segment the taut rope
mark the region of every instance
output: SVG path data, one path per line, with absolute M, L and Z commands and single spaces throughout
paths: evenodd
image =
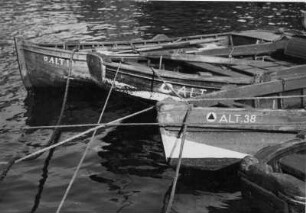
M 93 141 L 97 131 L 97 129 L 95 129 L 92 134 L 91 138 L 87 145 L 85 150 L 80 160 L 69 184 L 61 201 L 56 212 L 56 213 L 60 213 L 60 211 L 64 203 L 73 184 L 82 165 L 87 153 L 92 142 Z M 121 61 L 116 72 L 110 89 L 104 105 L 102 111 L 98 120 L 97 124 L 101 123 L 101 121 L 105 111 L 107 105 L 111 94 L 114 87 L 117 75 L 120 69 L 121 63 Z
M 145 109 L 134 113 L 129 115 L 115 120 L 107 123 L 106 124 L 102 124 L 87 130 L 71 137 L 65 140 L 49 146 L 40 150 L 39 150 L 21 158 L 17 159 L 15 163 L 17 163 L 25 160 L 31 158 L 31 157 L 36 155 L 47 151 L 51 149 L 59 146 L 69 142 L 73 140 L 81 137 L 98 129 L 104 128 L 108 125 L 116 123 L 121 121 L 135 116 L 153 109 L 156 107 L 152 106 Z
M 168 204 L 166 209 L 166 213 L 168 213 L 170 212 L 172 207 L 175 194 L 176 186 L 178 180 L 179 174 L 182 158 L 182 154 L 183 152 L 186 135 L 187 126 L 189 116 L 192 109 L 192 105 L 187 105 L 189 106 L 186 112 L 182 126 L 182 129 L 178 136 L 178 139 L 182 137 L 180 147 L 179 157 L 176 169 L 175 178 L 174 178 L 171 192 Z

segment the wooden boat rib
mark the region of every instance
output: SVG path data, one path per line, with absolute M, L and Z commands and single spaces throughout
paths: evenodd
M 212 43 L 217 46 L 227 44 L 231 41 L 235 42 L 239 45 L 245 43 L 270 42 L 281 38 L 285 35 L 268 32 L 257 32 L 256 38 L 254 31 L 245 31 L 247 32 L 213 34 L 174 38 L 168 38 L 164 36 L 158 36 L 154 39 L 146 40 L 98 42 L 77 42 L 77 41 L 62 43 L 55 43 L 49 44 L 45 43 L 39 44 L 26 41 L 21 37 L 15 37 L 15 43 L 20 70 L 21 75 L 24 84 L 27 89 L 43 87 L 59 87 L 63 85 L 68 74 L 69 62 L 72 55 L 72 50 L 79 50 L 73 54 L 72 67 L 72 73 L 71 77 L 78 87 L 90 84 L 94 81 L 89 73 L 86 61 L 87 52 L 110 50 L 116 52 L 124 51 L 128 53 L 132 53 L 142 51 L 150 51 L 176 49 L 180 49 L 192 51 L 206 46 Z M 239 41 L 242 37 L 244 42 Z

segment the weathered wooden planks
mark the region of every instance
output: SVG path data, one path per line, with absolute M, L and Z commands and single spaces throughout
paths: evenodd
M 300 58 L 302 59 L 306 59 L 306 38 L 304 37 L 296 37 L 298 38 L 293 38 L 289 40 L 288 45 L 286 47 L 284 54 L 287 55 L 294 57 Z
M 253 78 L 249 77 L 239 77 L 217 76 L 202 76 L 197 73 L 181 73 L 165 70 L 156 69 L 158 76 L 152 71 L 151 67 L 128 60 L 123 63 L 112 62 L 105 59 L 103 55 L 98 53 L 92 53 L 87 55 L 87 60 L 91 76 L 97 84 L 103 87 L 109 87 L 115 73 L 120 66 L 116 80 L 115 89 L 122 92 L 137 96 L 141 94 L 147 94 L 146 98 L 150 99 L 150 94 L 156 93 L 164 97 L 177 96 L 172 92 L 174 91 L 184 98 L 190 98 L 202 95 L 202 94 L 222 89 L 224 86 L 235 85 L 246 85 L 253 82 Z
M 260 149 L 266 146 L 278 144 L 283 140 L 287 140 L 292 138 L 302 129 L 306 127 L 305 117 L 306 115 L 306 110 L 280 110 L 258 109 L 223 108 L 209 107 L 200 107 L 194 106 L 191 112 L 190 112 L 185 144 L 183 152 L 183 166 L 208 170 L 215 170 L 223 168 L 238 162 L 242 158 L 249 154 L 254 154 Z M 166 101 L 157 104 L 158 120 L 166 157 L 170 162 L 175 161 L 178 157 L 178 148 L 180 145 L 180 138 L 177 137 L 179 131 L 185 114 L 188 107 L 185 103 Z
M 227 108 L 205 107 L 194 107 L 189 116 L 190 118 L 188 125 L 190 127 L 202 128 L 204 132 L 206 128 L 212 128 L 234 130 L 245 130 L 268 131 L 273 131 L 298 132 L 306 128 L 306 110 L 281 110 L 261 109 L 247 108 L 249 109 L 237 108 Z M 166 125 L 177 124 L 181 124 L 182 122 L 183 116 L 186 111 L 186 105 L 169 104 L 165 106 L 161 106 L 159 110 L 160 124 L 167 123 Z M 165 126 L 166 130 L 167 126 Z
M 279 50 L 284 50 L 288 42 L 288 40 L 279 40 L 281 41 L 277 41 L 269 43 L 256 44 L 246 45 L 236 46 L 221 48 L 210 49 L 197 52 L 197 54 L 202 55 L 227 56 L 227 57 L 232 56 L 243 56 L 254 55 L 269 54 L 273 52 L 275 52 Z
M 247 76 L 238 72 L 235 72 L 227 68 L 225 68 L 223 69 L 217 66 L 211 64 L 200 62 L 185 62 L 189 65 L 193 66 L 195 68 L 200 68 L 205 70 L 206 71 L 214 73 L 222 76 L 237 77 L 247 77 Z
M 306 75 L 301 76 L 292 76 L 280 79 L 277 79 L 266 82 L 250 85 L 235 88 L 219 91 L 204 95 L 200 97 L 196 97 L 200 100 L 191 100 L 191 103 L 201 106 L 212 106 L 218 104 L 223 98 L 225 102 L 227 98 L 237 98 L 237 100 L 241 100 L 245 97 L 253 97 L 279 93 L 292 90 L 301 90 L 306 87 Z
M 291 67 L 287 68 L 284 68 L 270 73 L 271 79 L 274 80 L 272 79 L 284 78 L 292 76 L 301 76 L 306 75 L 306 65 L 298 65 L 296 66 Z
M 214 56 L 199 55 L 189 54 L 178 54 L 174 53 L 176 54 L 163 54 L 162 57 L 166 59 L 176 60 L 179 61 L 196 62 L 200 62 L 216 64 L 237 65 L 246 65 L 261 66 L 259 65 L 266 66 L 274 66 L 274 64 L 270 62 L 262 61 L 250 60 L 246 59 L 226 58 Z M 157 58 L 161 57 L 161 55 L 157 55 L 154 53 L 141 53 L 141 55 L 151 58 Z
M 158 50 L 173 49 L 183 48 L 186 47 L 191 47 L 200 44 L 206 43 L 217 42 L 225 39 L 223 38 L 204 38 L 202 39 L 186 41 L 175 41 L 167 44 L 159 44 L 153 45 L 146 47 L 136 48 L 128 50 L 118 52 L 119 54 L 123 53 L 134 52 L 146 52 Z

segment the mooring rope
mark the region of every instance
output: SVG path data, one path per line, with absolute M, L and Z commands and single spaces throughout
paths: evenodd
M 189 106 L 186 112 L 185 117 L 182 124 L 182 130 L 179 135 L 178 138 L 182 138 L 181 141 L 180 148 L 179 157 L 176 169 L 175 176 L 173 182 L 172 188 L 169 200 L 165 213 L 169 213 L 171 210 L 173 204 L 175 193 L 177 183 L 179 175 L 182 158 L 183 148 L 184 150 L 184 145 L 186 137 L 187 124 L 190 113 L 192 109 L 192 105 L 187 105 Z
M 72 66 L 73 58 L 74 54 L 79 50 L 77 49 L 73 49 L 71 54 L 69 62 L 69 66 L 68 75 L 66 80 L 65 89 L 63 100 L 61 107 L 61 109 L 58 120 L 57 121 L 55 126 L 59 126 L 61 124 L 66 106 L 69 90 L 70 83 L 70 79 L 72 72 Z M 53 144 L 59 139 L 61 132 L 60 128 L 55 128 L 48 142 L 45 146 L 45 147 L 49 146 Z M 34 156 L 30 159 L 27 160 L 32 160 L 37 158 L 42 154 L 38 154 L 40 155 Z
M 67 143 L 73 140 L 81 137 L 87 134 L 92 132 L 97 129 L 105 128 L 106 126 L 107 125 L 119 122 L 124 120 L 135 116 L 140 114 L 151 110 L 155 108 L 154 105 L 143 110 L 133 113 L 129 115 L 115 120 L 107 123 L 106 124 L 102 124 L 87 130 L 71 137 L 65 140 L 49 146 L 39 150 L 21 158 L 17 159 L 15 163 L 18 163 L 27 159 L 31 158 L 31 157 L 36 155 L 47 151 L 51 149 Z
M 35 213 L 39 206 L 41 198 L 41 196 L 43 192 L 45 183 L 46 183 L 48 176 L 48 168 L 53 156 L 55 149 L 51 149 L 48 154 L 46 158 L 45 159 L 44 164 L 42 170 L 41 179 L 39 181 L 38 189 L 37 193 L 35 197 L 34 203 L 33 205 L 30 213 Z
M 15 153 L 15 156 L 10 159 L 7 163 L 5 167 L 1 173 L 0 178 L 0 182 L 5 178 L 10 169 L 14 164 L 16 160 L 17 158 L 18 160 L 19 154 L 18 152 L 16 155 Z
M 78 51 L 77 49 L 73 49 L 73 50 L 70 57 L 69 66 L 68 75 L 66 80 L 65 89 L 63 100 L 60 113 L 55 126 L 59 126 L 62 120 L 65 109 L 66 104 L 67 100 L 70 82 L 70 78 L 72 71 L 72 63 L 73 57 L 76 51 Z M 11 168 L 18 160 L 22 156 L 21 152 L 23 151 L 19 151 L 9 160 L 6 166 L 1 173 L 0 178 L 0 182 L 4 179 Z M 59 128 L 55 128 L 50 138 L 47 143 L 44 147 L 47 147 L 55 143 L 55 141 L 59 138 L 61 130 Z M 32 159 L 28 158 L 28 160 L 32 160 L 37 158 L 42 154 L 37 154 L 39 155 L 33 156 L 30 158 Z
M 71 179 L 68 186 L 60 203 L 56 212 L 56 213 L 60 213 L 60 211 L 69 193 L 72 186 L 82 165 L 88 151 L 90 146 L 93 141 L 97 131 L 97 129 L 93 131 L 90 141 L 89 141 L 83 154 Z M 107 105 L 111 94 L 115 84 L 117 75 L 119 71 L 121 66 L 121 61 L 120 63 L 113 79 L 112 84 L 105 102 L 101 113 L 99 118 L 97 124 L 101 123 L 101 121 L 105 111 Z

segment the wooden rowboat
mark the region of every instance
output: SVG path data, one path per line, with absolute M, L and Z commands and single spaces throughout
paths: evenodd
M 300 137 L 272 146 L 266 147 L 260 150 L 253 156 L 247 156 L 242 160 L 239 174 L 241 178 L 242 193 L 243 197 L 247 200 L 252 208 L 264 212 L 298 213 L 305 212 L 305 207 L 306 197 L 305 193 L 306 155 L 306 140 Z
M 189 105 L 183 102 L 169 102 L 165 101 L 157 104 L 158 117 L 157 117 L 160 127 L 160 131 L 166 159 L 172 165 L 176 165 L 179 158 L 180 148 L 182 141 L 182 129 L 185 123 L 187 129 L 182 154 L 182 166 L 206 170 L 218 170 L 237 163 L 247 155 L 254 154 L 260 149 L 266 146 L 276 144 L 284 140 L 292 138 L 298 132 L 306 128 L 306 111 L 302 109 L 283 110 L 283 109 L 274 110 L 270 109 L 238 108 L 204 107 L 200 107 Z
M 302 130 L 306 127 L 306 116 L 305 112 L 306 102 L 306 82 L 305 65 L 293 69 L 281 71 L 274 76 L 276 78 L 265 82 L 223 90 L 204 95 L 199 98 L 189 99 L 187 104 L 183 102 L 166 101 L 158 103 L 158 121 L 160 124 L 160 130 L 166 158 L 171 164 L 175 165 L 178 158 L 180 140 L 178 136 L 182 126 L 183 119 L 189 107 L 193 106 L 189 118 L 185 146 L 183 153 L 183 166 L 206 169 L 219 169 L 233 164 L 248 154 L 253 154 L 260 149 L 268 145 L 275 144 L 286 139 L 290 139 L 293 135 Z M 170 127 L 166 126 L 170 123 Z
M 279 71 L 271 74 L 268 81 L 240 87 L 232 88 L 225 90 L 214 92 L 209 94 L 205 94 L 200 97 L 194 98 L 189 100 L 189 103 L 192 103 L 198 106 L 206 107 L 222 105 L 237 107 L 249 107 L 251 106 L 257 108 L 285 109 L 294 108 L 302 108 L 306 106 L 306 65 L 301 65 Z
M 158 68 L 159 60 L 153 60 L 140 56 L 133 59 L 126 57 L 116 56 L 107 57 L 109 56 L 99 53 L 90 53 L 87 55 L 89 71 L 91 75 L 98 85 L 106 89 L 111 86 L 117 71 L 118 71 L 115 81 L 115 90 L 121 93 L 149 100 L 162 100 L 168 97 L 172 97 L 178 100 L 181 98 L 191 98 L 205 94 L 214 91 L 223 89 L 226 86 L 239 86 L 252 84 L 255 80 L 253 77 L 241 77 L 213 76 L 209 73 L 205 72 L 205 70 L 190 68 L 190 66 L 177 62 L 166 62 L 161 66 L 166 66 L 167 69 Z
M 236 35 L 235 40 L 239 44 L 232 47 L 230 43 L 214 44 L 213 49 L 211 46 L 207 48 L 199 48 L 195 50 L 167 50 L 148 52 L 142 52 L 132 58 L 123 54 L 117 54 L 112 52 L 96 53 L 90 53 L 87 58 L 91 76 L 99 86 L 106 88 L 110 87 L 117 71 L 118 75 L 115 81 L 115 89 L 119 92 L 138 97 L 151 100 L 162 100 L 168 97 L 172 97 L 178 100 L 183 99 L 196 99 L 205 98 L 208 94 L 221 90 L 225 92 L 234 88 L 239 88 L 240 86 L 261 87 L 263 83 L 280 79 L 284 82 L 293 75 L 305 75 L 306 57 L 306 37 L 293 37 L 280 39 L 272 42 L 254 43 L 247 43 L 244 36 L 240 37 Z M 243 44 L 239 43 L 239 38 L 245 42 Z
M 166 50 L 173 49 L 182 49 L 186 51 L 196 51 L 200 48 L 208 47 L 210 45 L 218 45 L 223 43 L 236 42 L 241 45 L 246 43 L 253 44 L 260 42 L 270 42 L 279 39 L 285 35 L 265 31 L 254 33 L 254 31 L 248 31 L 237 33 L 226 33 L 173 38 L 168 38 L 164 36 L 158 36 L 152 39 L 148 40 L 122 41 L 110 42 L 88 42 L 84 43 L 80 42 L 53 43 L 49 44 L 41 43 L 41 44 L 29 42 L 20 37 L 15 37 L 15 43 L 21 76 L 24 84 L 27 89 L 43 87 L 59 87 L 64 85 L 69 72 L 69 63 L 72 62 L 71 76 L 70 77 L 77 86 L 82 86 L 93 83 L 92 77 L 89 73 L 86 60 L 86 56 L 88 52 L 110 50 L 117 53 L 123 54 Z

